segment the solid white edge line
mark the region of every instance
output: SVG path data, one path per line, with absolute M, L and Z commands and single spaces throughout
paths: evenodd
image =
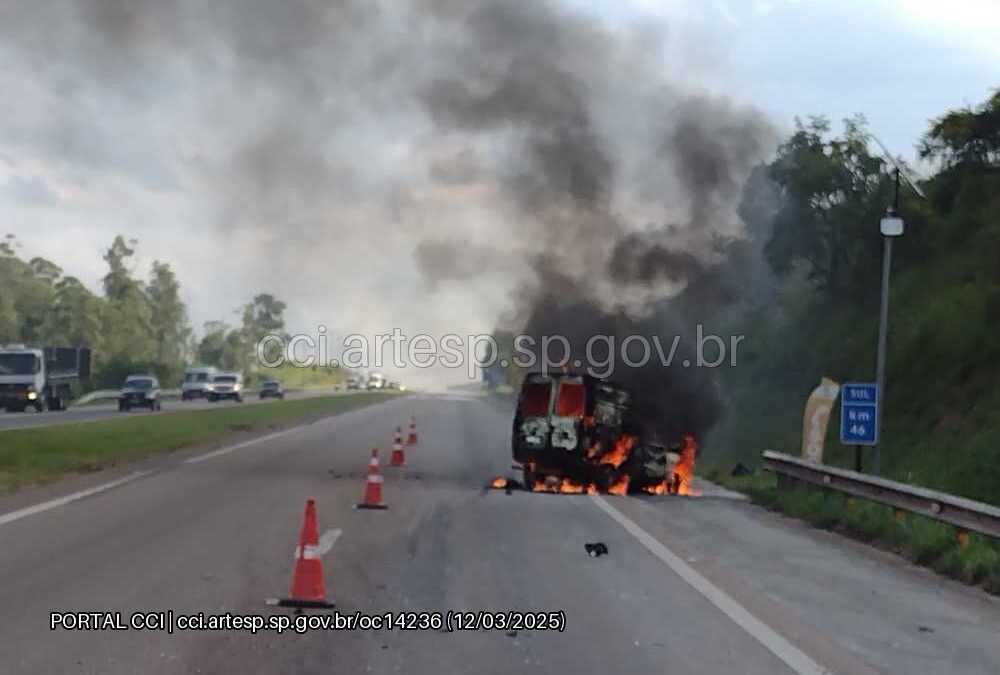
M 601 497 L 597 495 L 589 495 L 592 501 L 633 536 L 648 550 L 728 617 L 799 675 L 830 675 L 830 672 L 747 610 L 722 590 L 710 582 L 655 538 Z
M 293 427 L 231 445 L 206 453 L 185 459 L 183 463 L 188 464 L 197 463 L 244 448 L 274 439 L 281 436 L 300 430 L 309 425 L 300 425 Z
M 87 489 L 11 512 L 0 515 L 0 526 L 85 498 L 89 496 L 103 492 L 122 485 L 152 473 L 151 469 L 134 472 L 122 478 Z
M 309 427 L 318 422 L 324 422 L 335 419 L 341 415 L 350 413 L 356 410 L 364 410 L 380 404 L 375 403 L 369 405 L 351 409 L 320 418 L 316 420 L 284 429 L 259 437 L 249 439 L 233 445 L 228 446 L 183 460 L 183 464 L 194 464 L 223 455 L 254 445 L 271 440 L 292 433 L 297 432 Z M 386 399 L 383 404 L 393 399 Z

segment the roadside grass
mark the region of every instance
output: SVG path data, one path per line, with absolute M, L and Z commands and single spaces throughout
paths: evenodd
M 776 477 L 772 473 L 760 471 L 747 475 L 735 477 L 722 467 L 715 467 L 706 474 L 706 479 L 748 495 L 755 503 L 806 521 L 818 527 L 840 533 L 896 553 L 919 565 L 927 567 L 941 574 L 968 584 L 979 585 L 992 594 L 1000 595 L 1000 541 L 971 533 L 967 547 L 959 546 L 954 527 L 919 515 L 906 513 L 897 520 L 891 507 L 830 491 L 805 486 L 785 491 L 778 491 Z
M 169 414 L 119 418 L 83 423 L 0 431 L 0 495 L 30 485 L 49 483 L 67 475 L 92 472 L 126 462 L 219 440 L 235 433 L 277 429 L 324 417 L 379 401 L 397 394 L 360 393 L 351 395 L 321 397 L 248 406 L 232 405 L 219 408 L 173 412 Z

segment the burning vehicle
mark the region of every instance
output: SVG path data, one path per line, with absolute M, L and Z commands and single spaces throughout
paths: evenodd
M 691 483 L 697 449 L 693 437 L 688 435 L 665 444 L 664 440 L 644 432 L 632 410 L 632 394 L 622 386 L 585 374 L 535 372 L 526 376 L 519 395 L 512 428 L 512 456 L 522 467 L 524 488 L 536 491 L 576 493 L 608 493 L 693 494 Z

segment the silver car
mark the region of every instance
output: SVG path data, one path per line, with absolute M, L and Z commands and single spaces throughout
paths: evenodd
M 243 378 L 241 373 L 230 372 L 216 374 L 212 379 L 211 388 L 207 393 L 207 399 L 212 402 L 222 399 L 232 399 L 238 402 L 242 402 L 243 398 Z

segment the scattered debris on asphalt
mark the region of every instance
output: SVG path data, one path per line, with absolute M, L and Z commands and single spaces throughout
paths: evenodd
M 597 557 L 608 554 L 608 547 L 602 542 L 597 542 L 593 543 L 585 543 L 585 551 L 592 557 Z

